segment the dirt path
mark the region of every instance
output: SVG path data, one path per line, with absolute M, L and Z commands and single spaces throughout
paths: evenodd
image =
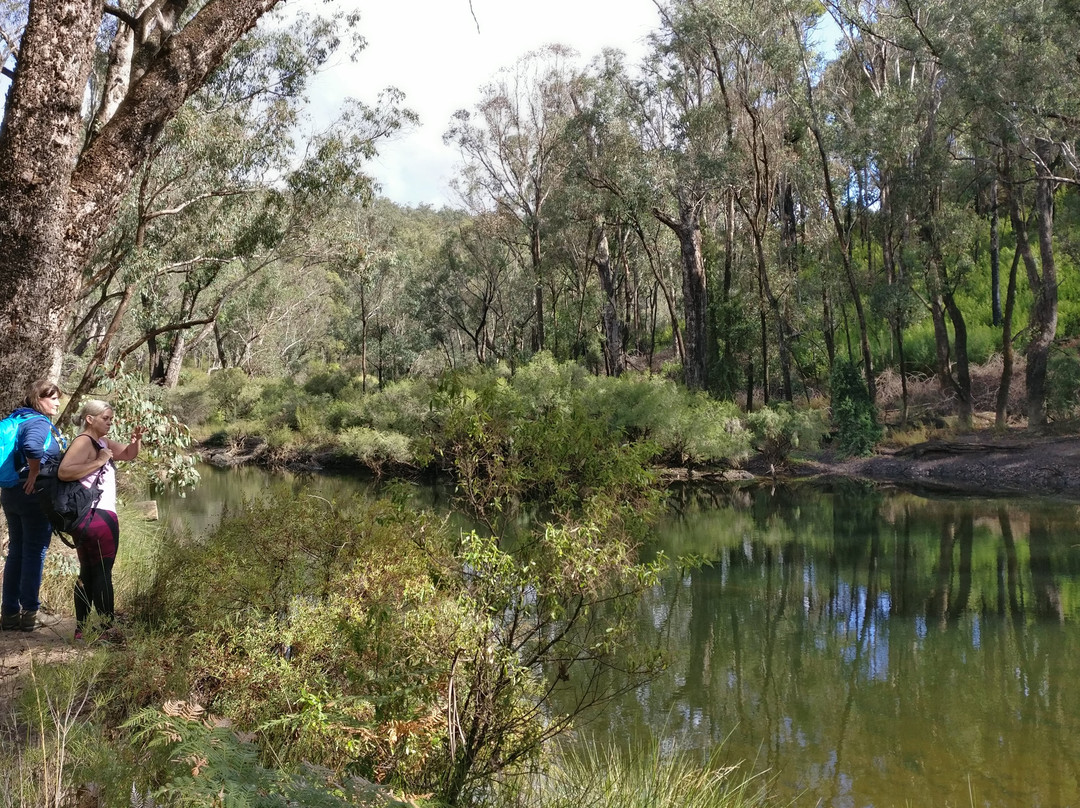
M 73 641 L 75 621 L 73 616 L 58 616 L 59 620 L 55 624 L 39 627 L 32 632 L 14 631 L 0 631 L 0 716 L 10 716 L 15 700 L 28 681 L 28 677 L 21 675 L 30 673 L 35 665 L 69 660 L 86 649 Z

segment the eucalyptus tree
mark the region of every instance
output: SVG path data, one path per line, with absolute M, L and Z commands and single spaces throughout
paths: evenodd
M 571 157 L 571 183 L 567 184 L 577 218 L 589 227 L 589 259 L 595 268 L 603 296 L 600 319 L 606 371 L 617 376 L 625 369 L 628 337 L 633 335 L 634 347 L 639 350 L 645 346 L 643 320 L 653 323 L 649 329 L 654 343 L 657 318 L 656 296 L 662 293 L 672 331 L 675 354 L 685 366 L 686 360 L 675 290 L 664 269 L 668 264 L 653 208 L 655 200 L 656 154 L 647 150 L 649 122 L 643 113 L 645 92 L 628 71 L 622 52 L 607 50 L 594 60 L 573 85 L 572 96 L 575 114 L 566 131 Z M 653 279 L 651 294 L 643 285 L 644 263 Z
M 826 9 L 842 35 L 835 57 L 826 65 L 820 80 L 834 124 L 833 154 L 861 178 L 859 213 L 863 221 L 870 217 L 873 225 L 864 230 L 863 246 L 868 264 L 876 246 L 868 238 L 871 228 L 881 256 L 884 284 L 866 284 L 876 291 L 870 303 L 889 325 L 892 347 L 899 365 L 901 384 L 901 418 L 906 419 L 908 395 L 905 362 L 904 332 L 915 316 L 911 285 L 901 254 L 912 224 L 899 183 L 919 135 L 912 111 L 918 105 L 910 84 L 911 59 L 893 35 L 868 24 L 858 5 L 839 0 L 827 0 Z
M 157 0 L 108 7 L 100 0 L 29 0 L 24 29 L 6 32 L 19 46 L 0 131 L 0 182 L 4 202 L 0 209 L 0 332 L 5 336 L 0 351 L 0 403 L 11 404 L 27 379 L 58 368 L 59 352 L 80 275 L 100 238 L 113 222 L 134 175 L 164 127 L 223 60 L 231 49 L 279 0 L 212 0 L 197 6 L 185 0 Z M 104 67 L 94 80 L 103 89 L 89 109 L 83 104 L 95 65 Z
M 567 252 L 580 257 L 580 262 L 595 268 L 602 295 L 600 316 L 601 342 L 606 373 L 617 377 L 625 371 L 628 325 L 620 315 L 625 311 L 619 298 L 629 299 L 630 291 L 626 286 L 629 276 L 616 272 L 609 233 L 624 226 L 618 220 L 620 206 L 626 196 L 619 193 L 620 179 L 613 175 L 620 163 L 625 164 L 633 160 L 638 144 L 631 134 L 625 115 L 619 113 L 621 95 L 617 89 L 626 82 L 622 53 L 607 50 L 578 79 L 571 94 L 575 115 L 568 124 L 566 132 L 572 156 L 571 171 L 572 181 L 565 185 L 567 203 L 563 208 L 578 222 L 587 222 L 587 239 L 575 250 L 572 241 Z
M 798 16 L 798 10 L 771 4 L 749 6 L 718 0 L 696 4 L 719 88 L 723 94 L 729 145 L 739 181 L 729 187 L 729 197 L 749 231 L 758 291 L 762 299 L 760 312 L 763 383 L 766 404 L 769 396 L 769 347 L 767 314 L 771 312 L 776 333 L 784 398 L 792 400 L 792 369 L 787 302 L 798 281 L 797 251 L 795 247 L 797 151 L 792 147 L 802 135 L 798 109 L 790 102 L 799 53 L 792 37 L 806 37 L 814 16 Z
M 443 140 L 458 146 L 465 160 L 460 189 L 468 206 L 475 212 L 492 209 L 507 213 L 519 223 L 520 234 L 507 245 L 521 253 L 533 276 L 533 351 L 545 348 L 544 252 L 543 233 L 551 191 L 563 180 L 567 159 L 561 134 L 572 111 L 569 96 L 571 51 L 563 46 L 554 45 L 525 55 L 484 88 L 475 112 L 458 110 Z
M 103 261 L 92 263 L 85 274 L 85 288 L 96 299 L 75 329 L 115 302 L 110 322 L 84 372 L 77 394 L 92 383 L 96 369 L 109 353 L 113 335 L 130 299 L 138 297 L 138 333 L 113 353 L 123 357 L 146 345 L 151 380 L 174 387 L 187 352 L 212 334 L 221 305 L 247 288 L 258 274 L 280 260 L 300 268 L 316 262 L 307 238 L 318 218 L 329 215 L 338 201 L 371 196 L 370 180 L 360 170 L 378 141 L 413 117 L 396 106 L 401 97 L 392 91 L 382 96 L 382 109 L 347 101 L 338 119 L 326 131 L 310 136 L 303 159 L 297 160 L 295 138 L 302 121 L 303 94 L 308 80 L 328 56 L 338 35 L 330 21 L 297 17 L 286 27 L 258 32 L 243 42 L 165 129 L 139 173 L 138 181 L 103 247 Z
M 832 72 L 841 139 L 850 161 L 865 167 L 865 175 L 877 188 L 878 210 L 876 216 L 886 288 L 873 297 L 890 323 L 893 341 L 899 353 L 906 414 L 906 386 L 902 328 L 912 320 L 911 293 L 920 297 L 933 325 L 935 353 L 934 368 L 942 392 L 955 399 L 961 423 L 970 426 L 973 407 L 967 345 L 967 318 L 958 301 L 972 263 L 966 176 L 961 177 L 970 161 L 970 144 L 960 126 L 967 110 L 958 97 L 953 60 L 942 57 L 961 24 L 959 11 L 942 5 L 897 3 L 885 0 L 868 5 L 839 1 L 828 5 L 845 36 L 845 47 Z
M 528 267 L 520 265 L 519 255 L 507 246 L 518 225 L 516 219 L 504 212 L 493 211 L 470 215 L 450 228 L 436 258 L 421 283 L 417 318 L 427 330 L 429 337 L 443 352 L 450 368 L 474 361 L 482 365 L 502 360 L 514 363 L 525 347 L 527 330 L 536 312 L 528 302 L 532 284 Z M 469 357 L 463 356 L 459 346 L 470 344 Z
M 717 85 L 722 79 L 711 71 L 707 55 L 700 46 L 693 2 L 672 2 L 661 8 L 662 27 L 653 40 L 653 50 L 645 66 L 637 95 L 640 132 L 644 149 L 653 156 L 653 216 L 670 229 L 678 240 L 682 270 L 684 361 L 684 380 L 688 387 L 698 389 L 709 387 L 709 361 L 708 282 L 703 254 L 702 220 L 711 194 L 724 184 L 730 140 L 723 111 L 724 98 Z
M 387 376 L 394 376 L 430 344 L 418 292 L 437 262 L 442 240 L 460 215 L 449 211 L 439 212 L 428 208 L 404 209 L 384 198 L 365 205 L 355 201 L 344 203 L 335 210 L 326 225 L 323 245 L 334 286 L 335 315 L 327 330 L 341 341 L 346 354 L 359 356 L 363 390 L 367 393 L 370 368 L 375 367 L 381 385 Z
M 334 282 L 323 261 L 313 267 L 284 259 L 271 262 L 253 277 L 242 295 L 234 295 L 223 301 L 211 326 L 213 339 L 212 347 L 201 349 L 206 368 L 238 368 L 251 376 L 275 376 L 297 373 L 311 359 L 329 360 L 338 357 L 337 345 L 330 330 L 334 315 L 333 302 Z
M 977 128 L 973 133 L 1003 157 L 997 163 L 1010 211 L 1010 217 L 1032 298 L 1028 321 L 1029 338 L 1026 354 L 1027 414 L 1031 426 L 1044 425 L 1048 359 L 1057 332 L 1059 282 L 1054 229 L 1055 198 L 1061 189 L 1075 195 L 1080 162 L 1074 152 L 1080 131 L 1080 66 L 1074 57 L 1078 15 L 1073 5 L 1022 1 L 1006 7 L 965 2 L 958 7 L 963 24 L 959 35 L 948 41 L 945 55 L 954 59 L 959 93 L 981 114 L 972 117 Z
M 838 171 L 833 161 L 836 134 L 832 125 L 835 121 L 828 104 L 828 84 L 822 81 L 820 59 L 813 46 L 814 39 L 800 22 L 807 13 L 806 7 L 797 5 L 777 5 L 777 12 L 782 13 L 799 35 L 792 39 L 797 48 L 797 63 L 801 80 L 800 85 L 795 89 L 799 96 L 806 127 L 812 136 L 819 160 L 823 208 L 832 224 L 835 241 L 834 257 L 839 259 L 855 313 L 864 375 L 871 400 L 876 396 L 876 388 L 868 322 L 863 297 L 863 285 L 857 275 L 852 258 L 850 221 L 846 221 L 844 200 L 852 179 L 850 167 L 840 166 L 842 176 L 838 179 L 833 176 Z

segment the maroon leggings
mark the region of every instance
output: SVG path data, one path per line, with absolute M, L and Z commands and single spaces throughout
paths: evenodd
M 75 614 L 79 629 L 83 629 L 92 607 L 105 620 L 106 624 L 111 624 L 114 614 L 114 596 L 112 578 L 112 570 L 118 548 L 119 532 L 118 520 L 115 513 L 103 510 L 96 510 L 92 519 L 79 533 L 77 551 L 80 564 L 80 572 L 74 588 Z

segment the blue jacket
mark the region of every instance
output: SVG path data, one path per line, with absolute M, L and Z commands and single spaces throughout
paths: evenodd
M 21 455 L 20 476 L 25 478 L 27 473 L 26 465 L 30 459 L 39 459 L 43 466 L 50 461 L 58 459 L 65 449 L 59 432 L 48 417 L 34 409 L 22 407 L 15 410 L 12 414 L 24 414 L 38 417 L 29 417 L 19 424 L 16 435 L 16 451 Z

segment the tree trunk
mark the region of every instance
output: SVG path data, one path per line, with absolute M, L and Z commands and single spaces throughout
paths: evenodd
M 679 240 L 682 261 L 685 323 L 684 338 L 686 355 L 684 362 L 684 380 L 688 388 L 702 390 L 707 388 L 707 291 L 702 252 L 702 238 L 699 220 L 700 202 L 680 201 L 679 221 L 673 220 L 657 209 L 653 209 L 654 216 L 672 230 Z
M 546 345 L 544 301 L 541 271 L 541 243 L 537 225 L 535 222 L 530 237 L 530 252 L 534 277 L 534 314 L 536 321 L 534 332 L 534 343 L 533 347 L 535 351 L 543 351 Z
M 653 292 L 654 302 L 652 308 L 653 313 L 650 334 L 650 368 L 655 350 L 655 337 L 657 321 L 658 308 L 655 302 L 657 290 L 662 291 L 672 327 L 673 339 L 676 355 L 681 363 L 686 364 L 686 350 L 681 329 L 679 323 L 676 303 L 672 292 L 661 273 L 656 252 L 650 248 L 644 230 L 638 222 L 634 222 L 633 226 L 641 244 L 647 255 L 656 285 Z
M 841 219 L 833 187 L 829 157 L 818 116 L 814 94 L 814 84 L 805 51 L 801 55 L 803 78 L 808 110 L 810 114 L 808 126 L 815 140 L 822 174 L 826 205 L 832 220 L 845 276 L 854 306 L 859 332 L 864 374 L 871 402 L 876 401 L 876 386 L 866 318 L 862 300 L 862 293 L 852 265 L 849 246 L 849 235 Z
M 93 45 L 102 15 L 102 0 L 39 0 L 30 3 L 26 28 L 21 43 L 17 70 L 9 92 L 0 135 L 0 185 L 4 190 L 4 204 L 0 206 L 0 333 L 0 411 L 9 412 L 30 380 L 44 376 L 56 379 L 59 374 L 59 347 L 67 319 L 67 309 L 76 277 L 70 277 L 64 266 L 65 238 L 72 205 L 71 175 L 82 141 L 81 105 L 93 58 Z
M 97 241 L 113 221 L 130 180 L 164 126 L 223 59 L 229 48 L 280 0 L 211 0 L 179 31 L 162 43 L 113 115 L 83 146 L 82 105 L 103 11 L 102 0 L 31 0 L 14 79 L 6 104 L 0 136 L 0 185 L 4 190 L 4 205 L 0 206 L 0 364 L 0 410 L 15 403 L 28 380 L 44 375 L 58 376 L 60 346 L 81 273 Z
M 967 344 L 967 335 L 966 324 L 962 312 L 956 303 L 953 295 L 949 293 L 944 296 L 943 300 L 953 326 L 954 342 L 956 361 L 956 388 L 958 396 L 958 415 L 961 427 L 967 431 L 972 427 L 973 419 L 973 409 L 970 373 Z
M 998 208 L 998 181 L 996 177 L 992 180 L 991 188 L 990 254 L 991 262 L 991 291 L 992 325 L 997 326 L 1002 325 L 1003 317 L 1001 301 L 1000 262 L 1000 234 Z
M 1004 430 L 1007 425 L 1009 395 L 1011 386 L 1014 357 L 1012 338 L 1012 319 L 1015 306 L 1017 278 L 1021 250 L 1017 249 L 1014 253 L 1013 261 L 1010 269 L 1005 304 L 1002 321 L 1002 373 L 996 401 L 995 426 L 997 430 Z
M 598 221 L 597 249 L 594 261 L 605 298 L 601 314 L 601 318 L 604 335 L 604 351 L 607 374 L 618 377 L 626 368 L 625 352 L 623 348 L 623 335 L 625 331 L 625 324 L 618 319 L 618 299 L 606 230 L 602 221 Z
M 184 359 L 188 353 L 189 345 L 184 331 L 180 331 L 175 336 L 162 383 L 166 389 L 175 389 L 178 383 Z
M 832 307 L 827 285 L 822 283 L 822 319 L 828 364 L 828 368 L 831 370 L 835 362 L 835 328 L 833 320 L 833 316 Z
M 893 211 L 891 203 L 892 198 L 890 180 L 891 174 L 882 167 L 879 182 L 881 189 L 881 219 L 883 223 L 881 244 L 882 248 L 883 266 L 887 282 L 890 287 L 896 287 L 903 281 L 902 272 L 898 271 L 895 256 L 896 245 L 893 224 Z M 901 408 L 900 421 L 903 426 L 907 423 L 909 402 L 903 336 L 905 320 L 903 307 L 897 306 L 891 313 L 889 318 L 893 341 L 896 346 L 901 386 Z
M 1036 163 L 1035 210 L 1042 274 L 1036 273 L 1029 278 L 1034 299 L 1030 319 L 1032 337 L 1026 353 L 1027 364 L 1026 369 L 1028 419 L 1029 426 L 1040 427 L 1046 425 L 1046 381 L 1049 352 L 1056 333 L 1058 309 L 1058 284 L 1052 240 L 1053 232 L 1053 199 L 1054 181 L 1049 167 L 1051 144 L 1041 140 L 1038 147 L 1039 158 Z

